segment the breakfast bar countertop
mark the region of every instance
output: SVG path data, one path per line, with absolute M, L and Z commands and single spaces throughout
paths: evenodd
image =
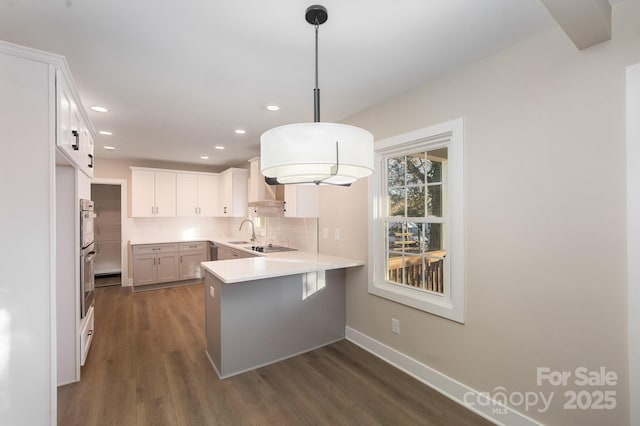
M 219 261 L 202 262 L 201 266 L 207 271 L 213 274 L 225 284 L 249 281 L 275 277 L 299 274 L 311 272 L 362 266 L 364 262 L 356 260 L 319 253 L 312 253 L 297 251 L 277 253 L 254 257 Z

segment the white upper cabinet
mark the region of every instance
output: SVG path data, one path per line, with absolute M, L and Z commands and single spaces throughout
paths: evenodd
M 169 217 L 182 216 L 191 217 L 196 216 L 205 217 L 224 216 L 243 217 L 247 216 L 247 193 L 248 169 L 231 168 L 221 173 L 201 173 L 197 172 L 131 167 L 132 173 L 132 204 L 131 213 L 132 217 Z
M 219 175 L 203 174 L 198 174 L 198 201 L 199 215 L 211 217 L 217 214 L 218 197 L 219 179 Z
M 94 156 L 94 133 L 78 97 L 74 96 L 74 91 L 62 71 L 58 68 L 55 73 L 56 83 L 56 144 L 70 161 L 88 176 L 93 178 Z
M 82 138 L 82 143 L 80 149 L 81 157 L 80 157 L 82 161 L 79 166 L 88 176 L 93 177 L 94 159 L 94 140 L 92 135 L 88 127 L 85 124 L 82 128 L 83 137 Z
M 172 217 L 176 216 L 176 173 L 172 172 L 155 172 L 155 198 L 156 212 L 155 216 L 160 217 Z
M 176 173 L 174 172 L 134 168 L 132 166 L 132 217 L 172 217 L 176 216 Z
M 219 190 L 220 198 L 218 215 L 223 216 L 243 217 L 247 216 L 248 208 L 248 177 L 249 171 L 245 169 L 231 168 L 220 173 Z
M 285 217 L 317 217 L 319 209 L 318 187 L 315 185 L 285 185 L 284 188 L 285 193 L 284 198 L 285 198 L 284 213 Z
M 212 217 L 216 215 L 218 184 L 218 176 L 214 174 L 186 173 L 177 173 L 177 216 L 205 216 Z

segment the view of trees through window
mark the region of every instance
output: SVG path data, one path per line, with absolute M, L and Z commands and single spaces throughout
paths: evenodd
M 447 220 L 447 147 L 424 151 L 386 158 L 387 216 L 385 223 L 387 239 L 387 281 L 437 293 L 445 293 L 444 263 L 446 256 L 445 237 L 445 228 Z

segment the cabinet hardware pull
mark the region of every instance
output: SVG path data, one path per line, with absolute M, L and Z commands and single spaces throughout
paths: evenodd
M 79 132 L 76 130 L 72 130 L 72 134 L 75 138 L 76 139 L 76 143 L 72 145 L 73 150 L 79 150 L 79 144 L 80 146 L 79 137 Z
M 87 334 L 89 336 L 91 336 L 93 334 L 93 330 L 89 330 Z
M 90 158 L 90 163 L 88 165 L 89 168 L 93 168 L 94 160 L 94 158 L 92 154 L 88 154 L 89 160 Z
M 283 202 L 283 211 L 285 212 L 287 211 L 286 206 L 286 202 L 287 201 Z
M 183 263 L 183 256 L 180 256 L 180 263 Z
M 223 213 L 226 214 L 227 212 L 227 207 L 225 206 L 223 210 Z

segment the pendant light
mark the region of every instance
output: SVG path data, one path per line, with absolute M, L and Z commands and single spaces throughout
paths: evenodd
M 314 100 L 314 122 L 290 124 L 270 129 L 261 135 L 261 171 L 268 184 L 289 184 L 306 183 L 339 185 L 348 186 L 357 179 L 367 177 L 373 173 L 373 134 L 363 129 L 345 124 L 320 122 L 320 92 L 318 86 L 318 27 L 327 21 L 328 15 L 325 7 L 317 5 L 306 8 L 305 20 L 315 26 L 315 77 Z

